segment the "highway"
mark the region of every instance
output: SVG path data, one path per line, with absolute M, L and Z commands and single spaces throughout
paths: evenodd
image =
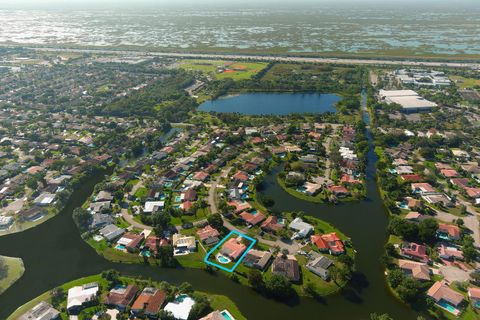
M 278 62 L 299 62 L 314 63 L 337 64 L 366 65 L 398 65 L 414 67 L 442 67 L 461 68 L 480 69 L 480 61 L 475 63 L 465 62 L 422 61 L 402 60 L 363 59 L 361 58 L 332 58 L 288 56 L 262 55 L 221 54 L 186 53 L 174 52 L 158 52 L 136 51 L 117 50 L 83 49 L 40 48 L 29 47 L 33 50 L 48 52 L 68 52 L 98 54 L 115 54 L 122 55 L 149 56 L 188 58 L 215 59 L 220 60 L 253 60 L 269 62 L 273 61 Z

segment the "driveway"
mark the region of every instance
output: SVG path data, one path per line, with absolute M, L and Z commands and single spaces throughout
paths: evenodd
M 456 216 L 446 212 L 435 210 L 437 219 L 450 223 L 457 219 L 461 218 L 464 222 L 464 226 L 472 232 L 471 236 L 473 237 L 476 247 L 480 249 L 480 225 L 477 214 L 472 214 L 467 205 L 467 209 L 469 213 L 468 215 L 461 217 Z
M 439 270 L 440 274 L 442 274 L 447 281 L 451 282 L 455 281 L 462 282 L 468 281 L 470 278 L 469 273 L 457 267 L 451 266 L 441 266 Z

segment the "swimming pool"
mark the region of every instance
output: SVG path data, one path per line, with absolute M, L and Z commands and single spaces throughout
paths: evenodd
M 259 212 L 255 209 L 249 212 L 253 215 L 255 215 Z
M 119 250 L 125 250 L 126 248 L 126 246 L 121 244 L 118 244 L 115 248 Z
M 224 310 L 220 312 L 220 313 L 225 320 L 235 320 L 231 314 L 230 314 L 228 310 Z
M 140 255 L 146 257 L 150 257 L 151 255 L 150 251 L 148 250 L 144 250 L 140 252 Z
M 222 264 L 227 264 L 231 262 L 232 261 L 228 258 L 219 253 L 216 255 L 216 259 Z
M 175 195 L 174 201 L 177 202 L 181 202 L 181 196 L 177 195 L 176 197 Z
M 443 300 L 440 300 L 438 303 L 440 306 L 448 311 L 453 314 L 455 314 L 459 311 L 454 307 L 452 306 L 447 302 Z

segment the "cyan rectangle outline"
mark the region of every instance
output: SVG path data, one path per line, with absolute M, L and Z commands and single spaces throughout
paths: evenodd
M 253 238 L 239 232 L 235 230 L 232 230 L 227 236 L 222 239 L 218 244 L 213 247 L 213 249 L 208 252 L 204 259 L 204 262 L 208 265 L 210 265 L 231 273 L 236 269 L 248 252 L 248 251 L 252 249 L 255 244 L 257 240 Z M 230 238 L 230 237 L 235 234 L 251 241 L 251 243 L 242 255 L 237 261 L 233 267 L 229 269 L 223 266 L 213 262 L 209 261 L 208 262 L 209 257 L 213 254 L 214 251 Z

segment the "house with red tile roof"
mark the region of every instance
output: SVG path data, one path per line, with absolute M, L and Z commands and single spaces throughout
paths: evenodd
M 123 234 L 117 242 L 117 245 L 123 245 L 128 252 L 136 252 L 143 241 L 144 239 L 144 235 L 143 233 L 139 234 L 136 234 L 132 232 L 128 232 L 128 233 Z
M 427 249 L 425 245 L 421 245 L 416 243 L 411 242 L 413 243 L 408 243 L 402 246 L 401 250 L 400 251 L 401 255 L 411 259 L 418 260 L 423 262 L 428 263 L 430 259 L 429 258 L 427 254 Z
M 333 255 L 337 255 L 345 253 L 345 249 L 344 245 L 342 241 L 335 232 L 331 233 L 322 235 L 311 235 L 311 242 L 322 252 L 328 252 Z
M 234 212 L 237 213 L 248 210 L 252 208 L 250 204 L 248 202 L 244 202 L 235 200 L 236 201 L 232 201 L 228 202 L 228 206 L 235 207 L 235 208 Z
M 460 314 L 461 305 L 464 300 L 463 295 L 457 292 L 450 288 L 445 280 L 435 282 L 432 286 L 427 292 L 427 296 L 434 300 L 437 306 L 457 316 Z
M 340 181 L 342 183 L 356 184 L 360 184 L 362 183 L 361 180 L 356 179 L 352 176 L 347 174 L 343 174 Z
M 440 174 L 447 178 L 451 178 L 458 177 L 458 172 L 456 170 L 452 169 L 441 169 L 440 172 Z
M 454 246 L 450 246 L 443 244 L 441 244 L 438 248 L 438 253 L 440 258 L 447 260 L 463 260 L 464 258 L 462 250 L 461 250 Z
M 474 188 L 466 187 L 465 190 L 468 196 L 471 198 L 475 199 L 480 198 L 480 188 Z
M 247 224 L 254 226 L 261 222 L 265 220 L 266 218 L 264 214 L 258 211 L 254 213 L 245 211 L 241 213 L 240 216 Z
M 214 228 L 209 225 L 208 225 L 203 228 L 198 230 L 197 234 L 199 238 L 202 242 L 210 245 L 211 244 L 217 243 L 219 240 L 220 233 Z
M 166 297 L 166 293 L 158 289 L 150 287 L 146 287 L 138 297 L 133 304 L 131 309 L 132 313 L 137 315 L 142 313 L 147 316 L 152 317 L 156 317 L 165 301 Z
M 144 246 L 150 250 L 150 252 L 152 252 L 154 256 L 157 256 L 160 247 L 168 246 L 169 244 L 168 240 L 166 239 L 154 236 L 148 236 L 146 240 Z
M 466 188 L 468 187 L 469 179 L 465 178 L 454 178 L 449 180 L 451 184 L 460 188 Z
M 190 201 L 187 201 L 183 202 L 180 206 L 181 209 L 186 212 L 190 212 L 194 206 L 195 204 L 195 203 Z
M 105 298 L 105 304 L 109 306 L 113 306 L 123 312 L 132 302 L 135 298 L 137 293 L 139 290 L 136 285 L 129 285 L 127 286 L 122 286 L 116 287 L 111 290 L 110 291 Z
M 451 225 L 443 223 L 439 223 L 439 226 L 437 230 L 437 237 L 441 238 L 441 239 L 453 241 L 455 240 L 459 240 L 461 237 L 461 230 L 458 226 L 454 225 Z
M 220 251 L 221 254 L 226 256 L 235 261 L 242 255 L 245 250 L 246 250 L 247 246 L 242 243 L 242 237 L 239 237 L 235 238 L 231 238 L 226 241 L 223 245 Z
M 247 173 L 243 171 L 238 171 L 233 175 L 232 179 L 237 182 L 244 182 L 248 181 L 249 177 Z
M 183 195 L 183 200 L 186 201 L 195 201 L 197 197 L 197 193 L 196 192 L 193 188 L 190 188 L 184 192 Z
M 328 187 L 329 191 L 336 196 L 346 196 L 350 194 L 348 190 L 343 186 L 335 185 L 333 185 Z
M 423 194 L 426 193 L 431 193 L 435 192 L 435 189 L 428 183 L 413 183 L 412 182 L 411 187 L 412 192 L 417 193 Z
M 477 288 L 471 287 L 469 288 L 468 289 L 468 296 L 472 305 L 472 307 L 476 309 L 480 309 L 480 288 Z
M 428 281 L 431 279 L 430 274 L 430 270 L 427 264 L 413 261 L 409 260 L 399 259 L 398 262 L 399 267 L 405 274 L 405 275 L 421 281 Z
M 196 172 L 193 176 L 193 180 L 201 181 L 205 181 L 208 178 L 209 174 L 205 172 L 201 171 Z
M 423 181 L 423 177 L 417 174 L 404 174 L 399 177 L 404 181 L 409 182 L 419 182 Z
M 250 141 L 251 143 L 256 145 L 260 144 L 264 142 L 264 139 L 260 137 L 252 137 Z
M 275 216 L 269 216 L 262 224 L 261 226 L 262 230 L 266 231 L 270 231 L 275 232 L 283 228 L 284 226 L 285 225 L 281 224 L 278 222 L 278 218 Z

